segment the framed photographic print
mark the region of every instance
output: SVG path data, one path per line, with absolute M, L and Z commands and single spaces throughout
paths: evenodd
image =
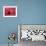
M 17 6 L 3 6 L 3 17 L 17 17 Z

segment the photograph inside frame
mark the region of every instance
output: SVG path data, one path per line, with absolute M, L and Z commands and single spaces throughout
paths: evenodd
M 20 42 L 21 40 L 25 40 L 38 41 L 46 41 L 46 25 L 36 25 L 26 24 L 22 24 L 21 26 L 20 24 L 18 28 L 20 28 L 18 31 L 20 31 L 20 40 L 19 38 Z M 19 33 L 19 32 L 18 32 L 18 33 Z

